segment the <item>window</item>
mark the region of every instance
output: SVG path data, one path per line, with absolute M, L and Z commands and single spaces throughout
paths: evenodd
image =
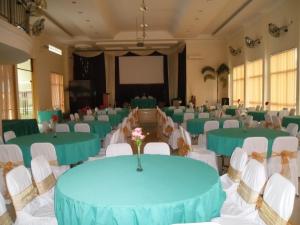
M 250 107 L 254 107 L 258 105 L 263 105 L 262 92 L 263 94 L 263 61 L 264 60 L 261 59 L 247 63 L 246 70 L 246 75 L 247 79 L 246 86 L 246 90 L 247 106 Z
M 32 82 L 32 63 L 31 59 L 30 59 L 25 62 L 17 65 L 17 76 L 18 96 L 18 108 L 20 119 L 26 119 L 33 118 L 33 103 Z
M 0 85 L 2 95 L 1 96 L 2 119 L 15 119 L 16 117 L 16 105 L 14 81 L 15 81 L 14 72 L 14 66 L 10 65 L 0 65 L 0 79 L 1 87 Z
M 233 100 L 233 104 L 238 102 L 238 99 L 240 99 L 240 103 L 244 103 L 244 65 L 241 65 L 233 68 L 232 84 L 233 96 L 232 95 Z
M 52 73 L 51 76 L 51 84 L 52 102 L 52 107 L 55 109 L 59 108 L 60 109 L 64 112 L 64 89 L 63 80 L 63 76 L 59 74 Z
M 275 55 L 272 55 L 270 61 L 270 104 L 271 110 L 280 110 L 283 108 L 296 108 L 296 92 L 297 70 L 297 49 L 290 49 L 292 50 L 285 51 Z

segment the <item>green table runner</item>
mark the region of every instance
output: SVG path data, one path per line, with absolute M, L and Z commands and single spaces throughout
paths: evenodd
M 142 108 L 155 108 L 156 106 L 156 99 L 132 99 L 131 102 L 131 107 L 133 108 L 137 107 Z
M 46 111 L 39 111 L 38 114 L 38 123 L 41 123 L 45 121 L 49 122 L 51 120 L 52 116 L 53 115 L 57 115 L 59 119 L 59 121 L 62 121 L 63 117 L 62 116 L 62 111 L 60 110 L 50 110 Z
M 264 121 L 265 119 L 264 117 L 266 113 L 265 111 L 250 111 L 248 112 L 247 113 L 247 114 L 253 116 L 253 120 L 260 121 Z
M 91 129 L 91 133 L 97 134 L 100 139 L 104 139 L 106 135 L 110 132 L 111 132 L 111 126 L 110 122 L 100 121 L 82 121 L 79 123 L 87 123 L 89 124 Z M 68 124 L 71 132 L 74 132 L 74 125 L 77 123 L 73 121 L 69 121 Z
M 55 147 L 58 160 L 60 165 L 65 165 L 74 164 L 88 159 L 88 157 L 95 156 L 99 152 L 100 148 L 100 144 L 98 136 L 93 134 L 87 133 L 57 133 L 57 137 L 55 139 L 53 135 L 54 134 L 50 133 L 46 134 L 36 134 L 19 137 L 13 139 L 8 142 L 10 144 L 17 144 L 21 148 L 23 155 L 24 162 L 27 167 L 30 167 L 31 157 L 30 148 L 33 143 L 42 142 L 48 142 L 52 143 Z
M 27 135 L 38 133 L 39 133 L 39 131 L 36 119 L 23 119 L 21 120 L 2 120 L 2 128 L 3 132 L 10 131 L 10 130 L 14 131 L 17 137 Z
M 283 127 L 287 127 L 289 123 L 293 123 L 298 124 L 298 131 L 300 128 L 300 116 L 287 116 L 283 117 L 282 121 L 282 125 Z
M 219 154 L 226 156 L 231 156 L 233 151 L 237 147 L 242 147 L 245 138 L 250 137 L 266 137 L 268 140 L 268 156 L 270 156 L 272 152 L 272 148 L 273 140 L 277 137 L 282 136 L 286 136 L 290 135 L 286 132 L 271 129 L 261 128 L 231 128 L 227 129 L 220 129 L 207 132 L 207 148 Z
M 204 125 L 206 121 L 210 121 L 213 119 L 199 118 L 198 119 L 194 119 L 190 120 L 187 121 L 187 129 L 190 134 L 195 135 L 203 134 L 204 130 Z M 223 125 L 225 120 L 230 120 L 227 118 L 220 118 L 222 119 L 217 119 L 217 122 L 218 120 L 220 124 L 220 128 L 223 128 Z M 242 127 L 242 123 L 243 122 L 239 121 L 239 127 Z
M 137 162 L 136 156 L 125 156 L 108 158 L 85 163 L 66 172 L 58 181 L 55 190 L 55 210 L 58 224 L 63 225 L 136 225 L 170 225 L 175 223 L 209 221 L 211 219 L 219 215 L 220 209 L 225 198 L 225 194 L 222 190 L 218 174 L 213 168 L 202 162 L 182 157 L 150 155 L 143 155 L 141 159 L 143 170 L 142 172 L 136 172 Z

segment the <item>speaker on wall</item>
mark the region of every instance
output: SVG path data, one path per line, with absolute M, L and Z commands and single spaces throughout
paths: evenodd
M 221 100 L 222 105 L 229 105 L 229 98 L 222 98 L 222 102 Z

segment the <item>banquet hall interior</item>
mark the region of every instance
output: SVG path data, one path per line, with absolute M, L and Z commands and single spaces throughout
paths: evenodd
M 249 225 L 300 225 L 299 179 L 300 175 L 300 13 L 300 0 L 8 0 L 0 0 L 0 130 L 0 225 L 192 225 Z

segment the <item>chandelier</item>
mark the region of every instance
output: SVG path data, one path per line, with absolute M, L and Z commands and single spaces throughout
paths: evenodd
M 142 30 L 142 38 L 138 38 L 137 36 L 137 46 L 140 47 L 144 47 L 144 43 L 146 36 L 146 30 L 148 27 L 148 25 L 145 20 L 145 15 L 148 11 L 148 7 L 146 5 L 145 0 L 142 0 L 142 2 L 139 9 L 141 11 L 142 15 L 142 24 L 141 22 L 140 27 Z

